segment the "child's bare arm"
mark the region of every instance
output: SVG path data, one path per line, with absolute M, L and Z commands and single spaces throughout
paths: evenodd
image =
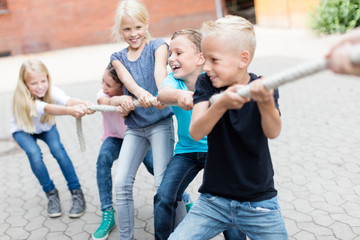
M 102 97 L 97 100 L 98 104 L 103 105 L 110 105 L 110 101 L 111 97 L 105 96 Z
M 167 69 L 166 69 L 168 53 L 167 45 L 166 44 L 162 44 L 155 52 L 155 59 L 154 76 L 158 90 L 160 87 L 167 75 Z
M 187 91 L 179 89 L 174 89 L 173 87 L 167 86 L 163 86 L 159 91 L 157 98 L 161 103 L 168 104 L 178 104 L 182 109 L 187 110 L 191 110 L 193 107 L 193 92 L 191 91 Z
M 86 108 L 81 104 L 79 105 L 65 106 L 53 104 L 47 104 L 44 109 L 44 112 L 49 115 L 70 115 L 74 117 L 79 118 L 85 115 L 86 113 Z
M 153 97 L 150 93 L 138 85 L 130 73 L 122 63 L 118 60 L 114 60 L 113 59 L 112 64 L 116 71 L 119 78 L 127 89 L 129 91 L 137 97 L 139 102 L 140 106 L 145 107 L 151 107 L 150 99 Z
M 262 83 L 260 79 L 251 82 L 250 89 L 251 95 L 254 101 L 256 101 L 261 115 L 261 122 L 262 128 L 264 133 L 267 138 L 272 139 L 276 138 L 280 134 L 281 128 L 281 120 L 280 115 L 278 110 L 275 106 L 275 102 L 273 96 L 273 90 L 267 90 Z
M 208 135 L 219 120 L 228 109 L 238 109 L 242 107 L 245 103 L 249 101 L 249 98 L 244 98 L 236 94 L 236 90 L 242 86 L 238 85 L 230 87 L 225 91 L 221 95 L 210 107 L 209 105 L 209 101 L 206 101 L 195 104 L 193 110 L 190 126 L 190 134 L 193 139 L 197 141 Z

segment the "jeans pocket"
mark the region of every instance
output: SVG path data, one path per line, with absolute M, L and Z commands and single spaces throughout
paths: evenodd
M 249 202 L 249 207 L 254 211 L 263 212 L 278 211 L 279 209 L 279 205 L 277 199 L 277 197 L 273 197 L 273 198 L 266 200 L 255 202 Z

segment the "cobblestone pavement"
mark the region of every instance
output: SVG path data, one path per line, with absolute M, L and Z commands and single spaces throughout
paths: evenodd
M 278 138 L 269 142 L 274 164 L 276 186 L 279 192 L 280 204 L 290 239 L 297 240 L 336 240 L 360 240 L 360 101 L 359 97 L 360 79 L 353 77 L 338 76 L 326 71 L 281 87 L 279 100 L 283 124 L 282 132 Z M 96 159 L 101 143 L 100 138 L 102 129 L 101 114 L 97 113 L 83 118 L 83 127 L 87 151 L 81 152 L 77 138 L 74 118 L 66 116 L 57 117 L 57 124 L 62 141 L 74 164 L 87 201 L 87 211 L 81 218 L 71 220 L 68 216 L 71 200 L 65 181 L 56 162 L 52 157 L 45 144 L 39 142 L 43 151 L 45 161 L 51 176 L 59 191 L 64 215 L 55 219 L 48 218 L 46 208 L 47 200 L 31 170 L 25 154 L 14 142 L 8 132 L 11 109 L 11 92 L 2 92 L 0 96 L 1 105 L 0 146 L 0 162 L 1 166 L 0 181 L 0 240 L 15 239 L 89 239 L 101 221 L 100 205 L 96 183 Z M 260 52 L 254 60 L 250 70 L 256 73 L 268 76 L 308 60 L 319 52 L 313 52 L 323 43 L 312 38 L 312 42 L 300 41 L 305 44 L 313 43 L 305 49 L 316 49 L 306 52 L 301 47 L 294 49 L 280 43 L 276 46 L 264 41 L 265 46 L 277 48 L 280 54 L 264 54 L 264 45 L 259 47 Z M 153 179 L 142 165 L 135 180 L 134 195 L 136 216 L 135 223 L 135 238 L 140 240 L 153 239 L 153 198 L 154 194 Z M 70 95 L 95 102 L 96 93 L 100 86 L 101 75 L 97 75 L 88 81 L 60 85 Z M 202 171 L 187 190 L 195 201 L 198 196 L 198 188 L 201 183 Z M 119 239 L 118 231 L 114 229 L 108 239 Z M 283 53 L 289 49 L 293 49 L 292 55 Z M 264 30 L 258 36 L 265 36 Z M 6 61 L 0 59 L 0 65 Z M 214 239 L 223 239 L 221 235 Z M 301 36 L 294 35 L 299 40 Z

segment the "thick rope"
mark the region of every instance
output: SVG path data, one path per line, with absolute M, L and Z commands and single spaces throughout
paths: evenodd
M 327 62 L 326 58 L 322 58 L 305 64 L 302 64 L 270 77 L 265 78 L 263 81 L 265 88 L 269 90 L 277 88 L 282 85 L 289 83 L 304 77 L 309 76 L 318 72 L 325 70 L 327 67 Z M 78 138 L 80 143 L 81 151 L 86 151 L 85 143 L 82 130 L 81 118 L 77 118 L 76 121 Z M 360 43 L 359 45 L 354 46 L 350 53 L 350 59 L 352 63 L 356 65 L 360 65 Z M 117 106 L 101 105 L 94 105 L 89 107 L 92 111 L 111 112 L 116 112 Z M 236 93 L 243 97 L 251 97 L 250 90 L 250 85 L 246 85 L 238 90 Z M 213 95 L 210 99 L 210 103 L 214 102 L 220 97 L 222 93 Z M 135 107 L 140 107 L 140 105 L 136 99 L 134 102 Z M 153 97 L 150 101 L 153 102 L 157 97 Z
M 114 106 L 106 105 L 92 105 L 94 106 L 90 106 L 89 109 L 93 111 L 108 112 L 116 112 L 118 107 Z
M 76 126 L 77 134 L 80 146 L 81 151 L 84 152 L 86 151 L 86 146 L 84 137 L 82 129 L 82 123 L 81 118 L 76 118 Z M 102 105 L 94 105 L 89 107 L 89 109 L 93 111 L 110 112 L 116 112 L 117 108 L 116 106 Z
M 84 152 L 86 151 L 86 147 L 85 140 L 83 134 L 82 127 L 82 123 L 81 118 L 76 118 L 76 126 L 77 134 L 80 146 L 81 151 Z

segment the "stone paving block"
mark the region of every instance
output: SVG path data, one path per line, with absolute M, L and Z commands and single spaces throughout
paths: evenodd
M 93 212 L 88 212 L 90 213 L 85 213 L 81 218 L 82 220 L 86 222 L 86 224 L 99 223 L 101 221 L 101 217 L 103 216 L 99 215 L 98 215 Z
M 71 238 L 65 235 L 64 234 L 62 231 L 57 231 L 49 233 L 48 233 L 46 237 L 46 240 L 54 240 L 52 239 L 61 240 L 71 240 Z
M 13 227 L 20 227 L 28 224 L 28 221 L 21 216 L 11 216 L 6 218 L 6 222 L 12 226 Z
M 60 221 L 61 218 L 51 219 L 53 218 L 49 218 L 45 220 L 44 225 L 45 227 L 49 228 L 51 232 L 63 232 L 67 229 L 68 225 Z
M 351 229 L 348 225 L 341 222 L 335 222 L 335 223 L 331 225 L 331 227 L 334 233 L 335 237 L 342 240 L 348 240 L 353 239 L 357 236 L 356 235 Z
M 37 228 L 39 229 L 35 229 L 30 231 L 31 233 L 28 239 L 29 240 L 34 240 L 45 239 L 47 234 L 48 234 L 49 230 L 45 228 Z
M 29 237 L 30 233 L 22 228 L 23 227 L 9 227 L 5 232 L 6 235 L 10 236 L 11 239 L 27 239 Z
M 339 206 L 340 206 L 346 202 L 341 198 L 341 195 L 336 192 L 330 192 L 328 191 L 322 194 L 325 198 L 328 203 L 332 205 Z M 325 188 L 327 188 L 330 186 L 325 186 Z
M 335 221 L 340 222 L 346 224 L 347 224 L 351 227 L 356 226 L 354 227 L 358 226 L 359 218 L 353 217 L 349 215 L 344 213 L 345 214 L 330 214 L 331 218 L 333 218 Z
M 310 200 L 304 199 L 296 199 L 293 203 L 297 211 L 307 214 L 308 214 L 312 211 L 315 209 L 311 206 L 311 205 L 309 201 Z
M 297 222 L 305 222 L 312 221 L 312 219 L 309 215 L 301 213 L 295 210 L 282 210 L 283 216 L 296 221 Z
M 338 240 L 336 237 L 332 236 L 316 236 L 316 239 L 319 240 Z
M 134 239 L 137 240 L 153 240 L 154 238 L 153 234 L 151 234 L 145 231 L 142 230 L 144 229 L 135 229 L 134 232 Z
M 0 236 L 1 238 L 2 234 L 3 236 L 6 231 L 10 226 L 10 224 L 6 223 L 0 223 Z
M 83 233 L 79 233 L 77 234 L 72 236 L 71 239 L 74 240 L 86 240 L 91 239 L 89 233 L 81 232 Z
M 153 207 L 152 205 L 150 206 L 137 207 L 138 211 L 137 217 L 142 220 L 145 221 L 153 217 Z
M 0 216 L 0 224 L 4 223 L 6 218 L 9 216 L 10 216 L 10 214 L 4 211 L 6 205 L 4 204 L 2 204 L 3 208 L 0 207 L 0 210 L 2 214 Z
M 328 204 L 328 203 L 324 201 L 325 202 L 311 202 L 311 204 L 314 208 L 328 212 L 329 214 L 332 213 L 344 213 L 344 209 L 340 207 L 334 205 Z
M 24 218 L 28 220 L 30 220 L 40 215 L 41 213 L 46 212 L 46 214 L 41 216 L 46 216 L 47 218 L 47 206 L 43 206 L 39 204 L 33 206 L 29 206 L 25 204 L 23 207 L 26 209 L 26 213 L 24 214 Z
M 28 231 L 31 232 L 35 230 L 40 228 L 45 229 L 47 229 L 43 227 L 43 224 L 46 219 L 46 217 L 42 216 L 36 216 L 38 217 L 33 217 L 24 228 Z M 45 232 L 48 232 L 48 228 L 47 231 Z
M 335 222 L 336 221 L 332 218 L 331 217 L 329 213 L 323 210 L 320 210 L 318 209 L 310 213 L 311 217 L 312 216 L 314 223 L 315 223 L 321 226 L 325 226 L 325 227 L 329 226 Z
M 26 213 L 24 209 L 20 206 L 8 206 L 5 210 L 5 212 L 9 213 L 12 216 L 22 216 Z
M 83 228 L 86 224 L 86 223 L 83 219 L 79 219 L 79 220 L 71 222 L 68 226 L 64 233 L 65 234 L 68 236 L 72 237 L 79 234 L 84 232 Z
M 306 239 L 307 240 L 316 240 L 316 238 L 314 234 L 310 232 L 304 231 L 300 231 L 300 232 L 294 235 L 294 238 L 298 240 Z
M 298 223 L 298 227 L 303 231 L 305 231 L 313 233 L 316 237 L 319 236 L 332 236 L 333 233 L 331 229 L 327 227 L 317 225 L 312 222 L 300 222 L 302 223 Z
M 138 229 L 142 229 L 146 227 L 146 221 L 141 219 L 137 217 L 135 219 L 135 228 Z M 138 211 L 140 210 L 136 209 L 136 216 L 138 216 Z
M 324 187 L 319 183 L 313 182 L 309 182 L 311 183 L 307 184 L 307 189 L 308 189 L 310 193 L 315 194 L 322 194 L 326 191 L 322 188 Z

